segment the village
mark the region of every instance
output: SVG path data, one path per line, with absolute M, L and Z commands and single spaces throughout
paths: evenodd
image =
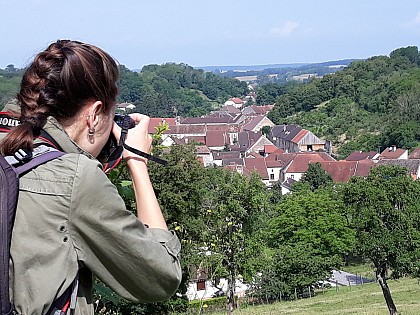
M 290 193 L 293 183 L 300 180 L 311 163 L 319 163 L 326 172 L 331 175 L 333 182 L 348 182 L 352 176 L 368 176 L 371 168 L 380 165 L 396 165 L 405 167 L 413 179 L 417 179 L 420 174 L 420 147 L 409 154 L 408 150 L 392 146 L 385 149 L 381 152 L 368 152 L 356 151 L 352 153 L 343 160 L 338 160 L 333 157 L 333 143 L 326 139 L 321 139 L 310 131 L 294 124 L 276 125 L 266 116 L 275 105 L 256 106 L 256 105 L 244 106 L 248 99 L 232 98 L 225 102 L 221 108 L 205 116 L 200 117 L 174 118 L 151 118 L 149 129 L 150 134 L 155 133 L 158 125 L 164 123 L 168 124 L 169 128 L 164 134 L 162 140 L 162 146 L 169 147 L 174 144 L 181 144 L 196 143 L 195 151 L 197 158 L 205 166 L 216 165 L 239 173 L 245 176 L 249 176 L 256 171 L 266 186 L 271 188 L 277 181 L 281 183 L 282 194 Z M 121 112 L 134 108 L 133 104 L 124 103 L 117 105 Z

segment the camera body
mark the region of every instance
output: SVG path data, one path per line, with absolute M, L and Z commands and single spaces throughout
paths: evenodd
M 130 129 L 135 127 L 135 123 L 133 119 L 130 116 L 126 115 L 119 114 L 115 114 L 114 119 L 114 121 L 119 127 L 124 128 L 124 124 L 126 123 L 127 125 L 127 129 Z
M 121 156 L 123 151 L 123 147 L 118 145 L 118 143 L 113 133 L 111 132 L 110 136 L 107 142 L 101 151 L 100 155 L 98 156 L 98 160 L 104 163 L 112 163 L 119 160 Z M 115 114 L 114 121 L 117 125 L 127 132 L 127 130 L 135 127 L 135 121 L 131 117 L 127 115 Z

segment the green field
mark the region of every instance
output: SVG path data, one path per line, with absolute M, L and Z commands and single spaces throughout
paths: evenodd
M 303 314 L 308 315 L 323 314 L 330 315 L 347 314 L 384 315 L 389 314 L 380 287 L 376 282 L 368 284 L 350 287 L 342 287 L 337 291 L 334 289 L 318 293 L 316 297 L 303 299 L 297 301 L 283 302 L 268 305 L 250 306 L 235 311 L 233 315 L 259 315 L 282 314 Z M 409 279 L 407 278 L 396 281 L 389 281 L 389 285 L 396 305 L 400 315 L 420 315 L 420 286 L 417 279 Z M 226 313 L 219 312 L 217 313 L 212 313 L 212 315 L 221 315 Z

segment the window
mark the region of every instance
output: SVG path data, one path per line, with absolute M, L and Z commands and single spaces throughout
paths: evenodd
M 270 174 L 270 180 L 274 180 L 274 174 Z
M 197 291 L 205 290 L 205 280 L 203 279 L 201 279 L 197 281 Z

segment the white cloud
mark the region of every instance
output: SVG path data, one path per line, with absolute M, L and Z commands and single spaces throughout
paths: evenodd
M 269 32 L 271 36 L 275 37 L 284 38 L 288 37 L 300 27 L 299 23 L 292 21 L 287 21 L 287 22 L 282 25 L 283 26 L 271 28 Z

